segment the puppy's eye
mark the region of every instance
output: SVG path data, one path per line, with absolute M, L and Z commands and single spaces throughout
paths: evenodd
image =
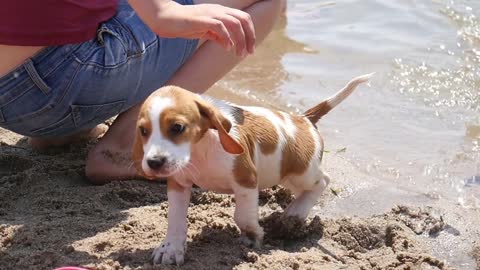
M 185 130 L 185 126 L 181 124 L 175 123 L 177 124 L 173 124 L 170 128 L 170 132 L 174 135 L 178 135 L 181 134 Z
M 139 127 L 140 134 L 144 137 L 148 135 L 148 133 L 147 129 L 142 126 Z

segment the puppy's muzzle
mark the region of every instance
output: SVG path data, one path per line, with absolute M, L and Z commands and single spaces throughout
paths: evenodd
M 159 171 L 160 170 L 164 167 L 167 162 L 167 157 L 163 156 L 154 156 L 147 159 L 147 164 L 151 170 L 155 171 Z

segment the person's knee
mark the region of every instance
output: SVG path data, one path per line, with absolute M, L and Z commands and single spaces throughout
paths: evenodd
M 282 16 L 281 15 L 285 14 L 287 5 L 287 1 L 285 0 L 271 0 L 269 1 L 273 1 L 275 6 L 275 10 L 277 11 L 276 16 L 277 14 L 277 19 Z
M 286 8 L 286 0 L 260 0 L 255 2 L 259 4 L 263 3 L 268 5 L 268 12 L 271 17 L 273 15 L 275 20 L 279 18 L 281 14 L 283 14 Z
M 256 3 L 261 2 L 266 0 L 248 0 L 250 1 L 246 1 L 246 3 L 244 2 L 246 5 L 246 7 L 248 7 Z
M 279 7 L 279 8 L 283 14 L 285 12 L 287 5 L 287 0 L 273 0 Z
M 248 6 L 249 6 L 256 3 L 261 2 L 268 1 L 273 3 L 271 4 L 275 4 L 278 5 L 283 8 L 287 7 L 286 6 L 286 0 L 249 0 L 248 2 Z

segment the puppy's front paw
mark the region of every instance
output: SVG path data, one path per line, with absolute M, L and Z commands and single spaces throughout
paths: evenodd
M 184 260 L 185 249 L 185 240 L 173 240 L 165 239 L 162 244 L 155 249 L 152 254 L 153 264 L 162 264 L 169 265 L 174 264 L 179 265 L 183 264 Z
M 260 248 L 262 245 L 264 233 L 263 229 L 259 225 L 256 231 L 242 231 L 239 240 L 241 244 L 255 248 Z

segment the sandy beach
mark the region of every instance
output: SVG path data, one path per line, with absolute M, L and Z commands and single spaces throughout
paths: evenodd
M 80 144 L 47 153 L 37 153 L 30 150 L 23 137 L 1 130 L 2 144 L 0 148 L 1 169 L 0 174 L 0 269 L 47 269 L 67 265 L 83 266 L 93 269 L 166 269 L 152 266 L 149 260 L 152 251 L 165 235 L 167 223 L 166 187 L 164 183 L 141 181 L 114 182 L 103 186 L 90 186 L 83 177 L 83 159 L 90 144 Z M 289 192 L 278 187 L 261 192 L 261 223 L 266 231 L 265 245 L 260 249 L 250 249 L 237 242 L 239 232 L 233 221 L 234 200 L 229 196 L 194 190 L 188 218 L 189 224 L 187 255 L 184 269 L 450 269 L 448 262 L 431 255 L 424 242 L 442 232 L 448 225 L 428 208 L 397 206 L 384 213 L 361 218 L 356 217 L 326 218 L 312 215 L 307 222 L 281 219 L 281 211 L 292 198 Z M 336 182 L 325 194 L 318 206 L 320 208 L 338 196 L 335 187 L 341 187 L 349 167 L 341 170 L 326 167 Z M 349 165 L 343 160 L 334 154 L 325 156 L 328 164 L 334 163 L 341 167 Z

